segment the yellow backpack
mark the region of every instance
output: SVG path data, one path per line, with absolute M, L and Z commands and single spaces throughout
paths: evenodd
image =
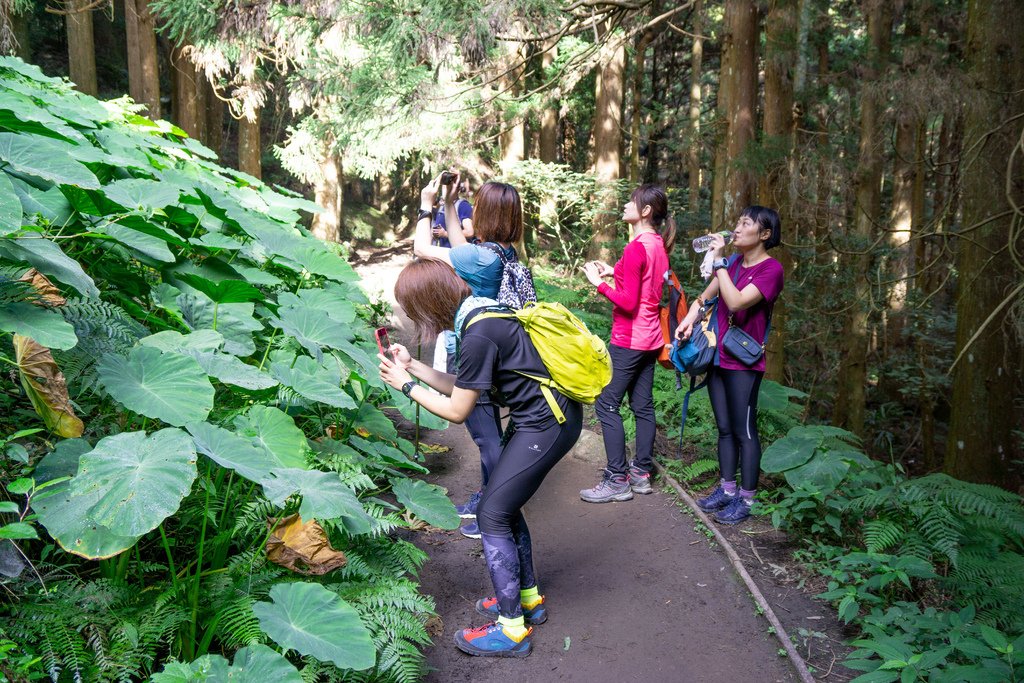
M 518 320 L 524 327 L 550 375 L 548 378 L 517 371 L 521 375 L 539 382 L 546 401 L 560 424 L 565 422 L 565 417 L 549 389 L 554 388 L 568 398 L 583 403 L 592 404 L 611 379 L 612 369 L 610 357 L 604 342 L 589 331 L 585 324 L 561 304 L 550 302 L 529 303 L 523 309 L 487 309 L 466 322 L 466 327 L 483 318 L 506 318 Z

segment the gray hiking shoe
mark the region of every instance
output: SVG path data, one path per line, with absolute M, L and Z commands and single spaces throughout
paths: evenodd
M 594 503 L 603 503 L 632 500 L 633 495 L 627 475 L 614 475 L 604 469 L 602 479 L 594 488 L 579 491 L 582 501 Z
M 649 494 L 653 492 L 651 481 L 651 474 L 639 468 L 634 465 L 630 465 L 628 472 L 628 481 L 631 489 L 634 493 L 641 494 Z

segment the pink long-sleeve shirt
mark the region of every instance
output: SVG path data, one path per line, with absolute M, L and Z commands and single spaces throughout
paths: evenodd
M 611 335 L 611 343 L 617 346 L 634 350 L 647 351 L 662 348 L 664 343 L 659 320 L 659 307 L 663 290 L 665 272 L 670 268 L 662 237 L 655 233 L 641 233 L 626 246 L 622 257 L 614 266 L 614 288 L 604 282 L 599 285 L 598 291 L 613 303 L 613 321 Z

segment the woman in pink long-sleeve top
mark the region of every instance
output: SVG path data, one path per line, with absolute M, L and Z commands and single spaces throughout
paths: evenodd
M 654 367 L 664 345 L 659 319 L 659 306 L 675 233 L 675 223 L 668 215 L 666 193 L 659 186 L 643 185 L 634 191 L 624 208 L 623 219 L 631 227 L 631 239 L 614 268 L 600 262 L 591 262 L 584 265 L 585 275 L 613 305 L 613 322 L 609 350 L 613 368 L 612 378 L 594 405 L 602 426 L 608 464 L 598 485 L 580 492 L 583 501 L 598 503 L 631 500 L 634 493 L 651 493 L 650 473 L 653 469 L 653 447 L 656 429 L 653 396 Z M 623 398 L 628 392 L 636 421 L 636 457 L 627 467 L 625 455 L 625 435 L 620 409 Z M 614 287 L 601 279 L 614 277 Z

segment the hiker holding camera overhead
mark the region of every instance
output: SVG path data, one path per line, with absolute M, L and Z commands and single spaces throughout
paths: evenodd
M 600 482 L 593 488 L 580 491 L 580 498 L 587 502 L 600 503 L 631 500 L 634 492 L 644 494 L 651 493 L 650 473 L 653 469 L 653 450 L 656 428 L 653 395 L 654 367 L 665 345 L 659 310 L 671 250 L 675 240 L 675 223 L 668 215 L 668 200 L 663 188 L 647 184 L 637 188 L 625 205 L 622 219 L 631 227 L 631 238 L 615 268 L 597 261 L 584 264 L 586 278 L 613 304 L 611 340 L 609 351 L 612 361 L 612 378 L 594 404 L 601 426 L 608 463 Z M 622 400 L 628 392 L 636 421 L 636 448 L 634 462 L 626 464 L 624 424 L 620 412 Z M 602 280 L 608 277 L 614 277 L 614 287 Z
M 720 233 L 711 236 L 713 279 L 678 326 L 676 337 L 688 340 L 705 303 L 717 296 L 716 312 L 718 357 L 708 371 L 707 383 L 710 400 L 719 433 L 718 448 L 721 481 L 712 494 L 696 502 L 704 512 L 716 512 L 715 521 L 734 525 L 749 516 L 760 473 L 761 450 L 757 428 L 757 404 L 759 388 L 765 371 L 764 349 L 769 331 L 772 308 L 783 287 L 784 274 L 782 264 L 766 252 L 781 242 L 781 221 L 774 209 L 754 205 L 743 210 L 732 235 L 733 243 L 739 254 L 729 259 L 722 257 L 726 241 Z M 741 469 L 741 483 L 737 491 L 736 470 Z
M 474 232 L 481 242 L 477 244 L 469 243 L 459 225 L 457 205 L 462 186 L 461 174 L 447 170 L 423 188 L 414 241 L 414 255 L 422 259 L 433 259 L 450 265 L 468 286 L 474 296 L 497 301 L 505 263 L 518 260 L 512 244 L 520 238 L 523 229 L 521 200 L 515 188 L 508 184 L 492 182 L 484 183 L 477 192 L 474 213 Z M 498 408 L 490 399 L 486 392 L 482 392 L 476 407 L 466 420 L 466 427 L 480 451 L 482 484 L 480 489 L 472 494 L 466 503 L 456 506 L 461 517 L 468 520 L 459 530 L 468 538 L 480 538 L 479 526 L 475 521 L 478 501 L 501 452 L 501 420 Z M 431 218 L 441 187 L 444 191 L 443 203 L 451 249 L 432 244 Z M 443 328 L 448 358 L 447 370 L 454 373 L 455 335 L 451 328 Z
M 459 184 L 459 193 L 455 200 L 454 205 L 463 236 L 471 243 L 478 242 L 474 232 L 472 219 L 473 215 L 473 207 L 469 200 L 470 191 L 468 180 L 462 180 Z M 447 217 L 444 202 L 433 219 L 431 233 L 433 237 L 432 244 L 444 248 L 451 248 L 451 243 L 448 238 Z M 442 185 L 446 179 L 442 177 Z

